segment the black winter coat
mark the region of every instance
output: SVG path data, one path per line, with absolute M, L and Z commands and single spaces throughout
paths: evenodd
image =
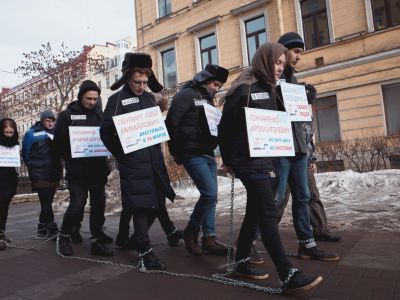
M 32 181 L 40 180 L 52 182 L 55 182 L 60 180 L 62 176 L 62 169 L 61 162 L 55 152 L 53 140 L 47 135 L 49 134 L 54 135 L 54 129 L 50 130 L 45 129 L 40 122 L 36 122 L 26 133 L 23 139 L 22 146 L 22 155 L 29 172 L 29 176 Z
M 110 171 L 106 161 L 106 157 L 73 158 L 71 156 L 71 151 L 69 133 L 69 126 L 100 126 L 103 113 L 97 104 L 93 109 L 89 110 L 82 106 L 79 101 L 74 101 L 68 105 L 67 109 L 60 113 L 56 126 L 54 142 L 58 155 L 65 161 L 66 175 L 66 179 L 70 182 L 74 182 L 82 184 L 105 184 Z
M 214 156 L 214 150 L 218 143 L 218 139 L 210 134 L 210 133 L 203 106 L 204 103 L 213 104 L 206 90 L 202 86 L 191 87 L 183 88 L 174 96 L 169 110 L 167 115 L 166 122 L 170 137 L 170 141 L 168 143 L 171 154 L 179 160 L 187 156 L 194 156 L 203 155 Z
M 244 107 L 271 110 L 278 110 L 278 106 L 276 101 L 275 94 L 271 92 L 267 86 L 259 81 L 250 86 L 242 85 L 237 88 L 232 95 L 228 96 L 225 102 L 221 120 L 218 129 L 218 135 L 221 154 L 224 165 L 232 167 L 235 173 L 242 172 L 268 172 L 274 170 L 273 162 L 275 158 L 263 157 L 250 157 L 249 147 L 246 126 Z M 258 93 L 257 97 L 253 97 L 258 100 L 253 100 L 252 94 Z M 250 88 L 249 104 L 247 106 L 249 91 Z
M 155 145 L 126 154 L 124 154 L 122 148 L 112 117 L 118 115 L 132 112 L 156 106 L 154 96 L 147 92 L 139 96 L 134 94 L 126 83 L 122 89 L 111 96 L 108 100 L 100 130 L 101 138 L 103 142 L 110 152 L 116 157 L 119 167 L 123 208 L 158 208 L 158 202 L 156 189 L 158 189 L 162 195 L 172 200 L 175 198 L 175 194 L 170 185 L 170 181 L 165 164 L 160 144 Z M 133 101 L 122 101 L 133 97 Z
M 6 199 L 10 199 L 15 195 L 17 187 L 18 181 L 18 174 L 16 171 L 15 167 L 0 167 L 0 198 Z M 0 145 L 8 147 L 10 146 L 12 147 L 15 145 L 9 145 L 5 143 L 3 139 L 6 138 L 2 135 L 0 135 Z

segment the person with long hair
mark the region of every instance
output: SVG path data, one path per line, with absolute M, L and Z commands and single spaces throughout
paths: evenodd
M 16 192 L 18 180 L 18 174 L 16 171 L 15 167 L 0 167 L 0 250 L 4 250 L 6 246 L 6 243 L 11 243 L 10 239 L 6 237 L 5 233 L 6 225 L 10 203 L 12 199 Z M 4 147 L 11 148 L 18 145 L 18 133 L 17 126 L 14 120 L 9 118 L 3 118 L 0 122 L 0 145 Z
M 250 157 L 245 117 L 244 107 L 248 107 L 263 110 L 278 110 L 283 109 L 275 92 L 276 82 L 284 71 L 286 48 L 278 43 L 265 43 L 258 48 L 252 60 L 251 67 L 244 70 L 228 90 L 219 129 L 219 141 L 222 159 L 226 170 L 235 174 L 243 183 L 247 192 L 247 199 L 245 216 L 240 231 L 235 259 L 236 263 L 233 275 L 254 279 L 266 279 L 269 275 L 264 271 L 252 267 L 248 260 L 256 231 L 259 225 L 262 240 L 278 272 L 282 285 L 282 289 L 288 293 L 296 293 L 312 289 L 322 281 L 322 276 L 308 276 L 301 273 L 294 267 L 288 259 L 282 244 L 278 228 L 277 217 L 277 210 L 274 199 L 273 186 L 276 177 L 272 157 Z

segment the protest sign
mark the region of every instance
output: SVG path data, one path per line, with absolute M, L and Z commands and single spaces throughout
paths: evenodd
M 292 122 L 311 121 L 311 114 L 309 109 L 305 87 L 301 85 L 282 82 L 280 83 L 284 104 L 287 111 Z
M 295 155 L 294 148 L 291 122 L 287 113 L 285 112 L 260 109 L 250 108 L 245 108 L 245 114 L 247 131 L 250 154 L 250 157 L 286 157 Z
M 111 153 L 107 149 L 101 140 L 99 131 L 99 127 L 91 126 L 69 126 L 69 130 L 71 150 L 71 157 L 74 158 L 92 157 L 111 156 Z
M 0 167 L 19 167 L 21 166 L 20 155 L 20 150 L 19 145 L 17 145 L 13 147 L 7 147 L 0 145 Z
M 137 111 L 112 117 L 121 143 L 121 145 L 125 154 L 157 144 L 164 142 L 169 140 L 168 132 L 159 107 L 153 107 Z
M 203 104 L 204 109 L 208 125 L 210 132 L 210 134 L 214 136 L 218 136 L 218 127 L 222 115 L 221 111 L 217 108 L 209 104 Z

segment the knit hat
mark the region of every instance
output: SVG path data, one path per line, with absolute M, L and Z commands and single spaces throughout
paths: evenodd
M 158 81 L 153 72 L 152 67 L 152 60 L 150 55 L 145 53 L 133 53 L 128 52 L 125 55 L 121 70 L 122 74 L 121 78 L 112 85 L 110 89 L 112 90 L 116 90 L 126 83 L 128 79 L 127 77 L 130 69 L 136 68 L 140 68 L 149 69 L 151 73 L 148 79 L 148 86 L 151 90 L 153 92 L 157 93 L 162 91 L 163 87 Z
M 78 100 L 80 101 L 85 93 L 89 91 L 97 91 L 99 95 L 101 94 L 101 90 L 100 89 L 95 82 L 94 82 L 90 80 L 87 80 L 83 81 L 79 89 L 78 96 Z
M 302 48 L 304 51 L 304 42 L 302 38 L 298 33 L 294 32 L 289 32 L 284 34 L 276 41 L 281 44 L 287 48 L 289 50 L 295 48 Z
M 54 113 L 50 110 L 47 110 L 43 111 L 40 115 L 40 121 L 42 122 L 47 118 L 52 119 L 54 122 L 55 118 L 55 117 Z
M 194 76 L 193 80 L 199 83 L 203 83 L 207 81 L 210 81 L 215 80 L 221 83 L 225 83 L 227 80 L 228 75 L 229 71 L 226 69 L 220 66 L 213 64 L 207 64 L 205 68 Z

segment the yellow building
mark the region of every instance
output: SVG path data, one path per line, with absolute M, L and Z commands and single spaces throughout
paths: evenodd
M 135 0 L 138 43 L 138 52 L 146 52 L 152 55 L 156 74 L 165 87 L 169 89 L 170 95 L 176 91 L 176 86 L 190 79 L 209 62 L 216 63 L 230 70 L 230 76 L 225 87 L 238 75 L 242 68 L 247 66 L 254 52 L 259 45 L 267 41 L 276 41 L 284 32 L 295 31 L 304 37 L 306 47 L 297 75 L 300 82 L 305 82 L 315 85 L 318 91 L 318 99 L 313 108 L 317 142 L 330 142 L 362 137 L 370 134 L 381 135 L 394 135 L 400 132 L 400 0 L 254 0 Z

